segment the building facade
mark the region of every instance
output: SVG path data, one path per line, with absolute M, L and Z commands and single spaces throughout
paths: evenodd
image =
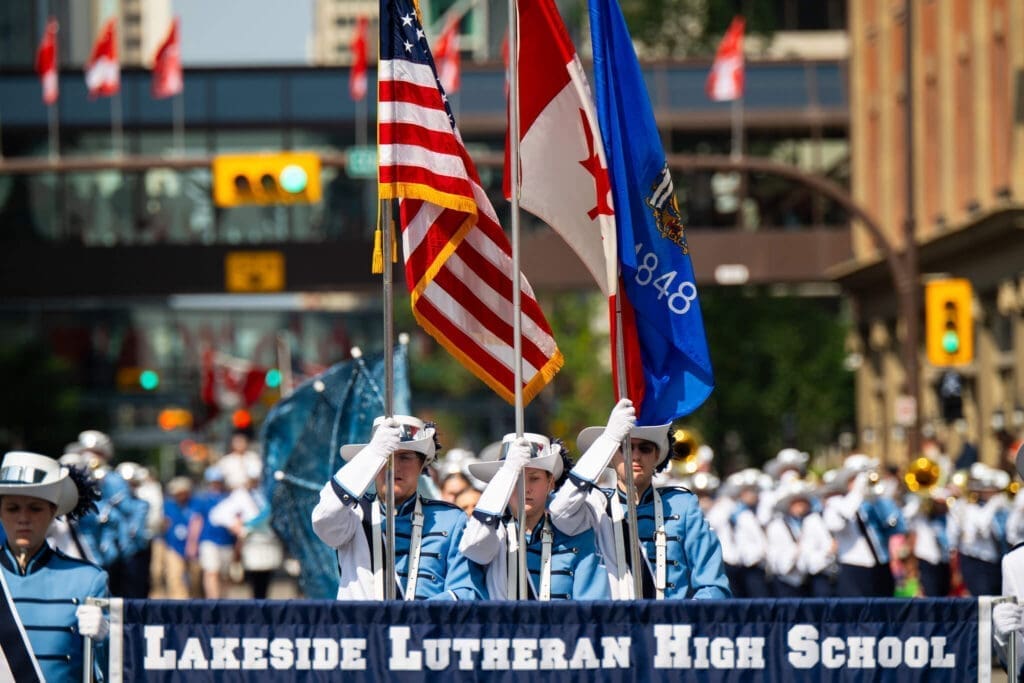
M 1008 465 L 1007 454 L 1024 431 L 1024 153 L 1024 0 L 863 0 L 849 5 L 852 190 L 855 200 L 873 215 L 891 248 L 903 256 L 911 234 L 918 267 L 911 265 L 918 301 L 914 314 L 922 332 L 915 352 L 920 360 L 919 401 L 916 406 L 922 435 L 936 437 L 954 459 L 967 446 L 975 447 L 983 461 Z M 899 321 L 897 295 L 882 245 L 861 224 L 853 230 L 854 261 L 836 270 L 838 280 L 851 295 L 858 318 L 857 333 L 850 338 L 850 351 L 858 372 L 857 406 L 861 449 L 892 462 L 902 462 L 909 454 L 906 426 L 912 422 L 903 358 L 907 327 Z M 954 367 L 930 364 L 925 351 L 923 290 L 927 282 L 948 277 L 969 279 L 973 288 L 974 357 L 970 362 Z M 960 381 L 963 417 L 940 402 L 939 384 L 943 377 Z M 912 59 L 908 87 L 907 55 Z

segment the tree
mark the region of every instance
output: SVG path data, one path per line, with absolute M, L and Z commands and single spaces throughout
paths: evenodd
M 717 385 L 708 402 L 687 420 L 718 453 L 718 470 L 728 472 L 746 464 L 760 464 L 787 445 L 810 451 L 833 442 L 839 433 L 854 424 L 854 377 L 842 367 L 847 326 L 838 313 L 838 301 L 772 297 L 765 292 L 723 288 L 702 290 L 701 300 Z
M 642 49 L 643 57 L 706 57 L 712 55 L 717 44 L 735 14 L 742 14 L 746 19 L 746 31 L 748 35 L 770 36 L 777 28 L 777 3 L 770 0 L 622 0 L 621 6 L 632 36 Z

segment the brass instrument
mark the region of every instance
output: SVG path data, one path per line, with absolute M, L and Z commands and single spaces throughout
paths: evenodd
M 941 474 L 941 469 L 938 463 L 930 458 L 921 456 L 911 462 L 904 476 L 904 481 L 909 491 L 915 493 L 929 493 L 939 485 Z
M 700 443 L 695 433 L 688 429 L 681 427 L 673 430 L 672 462 L 671 467 L 674 474 L 681 477 L 692 475 L 697 471 L 698 465 L 697 453 Z

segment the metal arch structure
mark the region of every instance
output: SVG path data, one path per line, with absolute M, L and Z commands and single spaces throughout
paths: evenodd
M 735 158 L 725 155 L 699 155 L 671 154 L 666 156 L 668 165 L 673 171 L 727 171 L 768 174 L 789 179 L 839 204 L 855 219 L 861 222 L 871 235 L 886 261 L 898 295 L 897 304 L 898 315 L 905 325 L 905 339 L 902 348 L 902 358 L 906 376 L 907 392 L 914 400 L 915 406 L 920 406 L 920 364 L 917 350 L 921 324 L 919 318 L 917 284 L 917 257 L 911 222 L 907 232 L 907 243 L 902 251 L 898 252 L 872 214 L 865 208 L 857 203 L 846 189 L 825 177 L 806 172 L 794 166 L 777 162 L 763 157 L 743 157 Z M 918 408 L 907 435 L 908 453 L 917 453 L 920 445 L 920 411 Z

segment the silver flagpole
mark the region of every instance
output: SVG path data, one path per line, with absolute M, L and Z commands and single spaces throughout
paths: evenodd
M 643 599 L 642 569 L 638 530 L 637 511 L 637 499 L 632 464 L 633 460 L 630 435 L 628 433 L 621 446 L 623 455 L 627 504 L 627 526 L 629 533 L 629 553 L 634 590 L 634 599 Z M 621 297 L 625 294 L 621 289 L 617 289 L 615 304 L 616 328 L 616 362 L 618 392 L 620 397 L 626 397 L 628 391 L 625 368 L 625 354 L 623 344 Z
M 185 116 L 184 103 L 184 95 L 183 91 L 173 96 L 172 125 L 173 145 L 177 155 L 184 156 L 185 152 L 185 141 L 184 120 Z
M 394 343 L 393 324 L 392 242 L 393 228 L 393 204 L 391 198 L 382 201 L 381 212 L 382 216 L 383 269 L 384 355 L 385 391 L 384 400 L 384 412 L 387 417 L 393 416 L 394 371 L 393 362 L 393 347 Z M 395 477 L 394 454 L 392 453 L 387 462 L 385 506 L 386 510 L 386 537 L 387 545 L 385 565 L 385 599 L 394 601 L 397 596 L 395 566 L 396 562 L 394 477 Z
M 123 115 L 120 91 L 111 96 L 111 115 L 112 137 L 112 147 L 114 156 L 122 156 L 124 152 L 123 137 Z
M 59 127 L 57 103 L 47 105 L 48 112 L 49 154 L 51 160 L 56 160 L 59 156 Z
M 394 377 L 393 352 L 394 345 L 392 244 L 394 239 L 394 200 L 384 198 L 380 203 L 380 214 L 382 237 L 382 274 L 384 361 L 385 389 L 384 400 L 384 412 L 387 417 L 393 416 Z M 395 478 L 395 462 L 393 453 L 389 456 L 386 468 L 386 492 L 385 496 L 386 544 L 384 568 L 385 574 L 385 599 L 394 601 L 397 597 L 396 577 L 395 506 L 394 490 Z M 378 118 L 377 133 L 378 159 L 378 170 L 380 155 L 379 116 Z M 378 104 L 379 102 L 379 78 L 378 80 Z M 379 169 L 378 171 L 378 194 L 379 192 Z M 381 57 L 378 53 L 378 66 Z
M 519 148 L 520 142 L 519 119 L 518 21 L 517 0 L 509 0 L 509 53 L 510 57 L 509 92 L 510 103 L 509 110 L 510 142 L 511 232 L 513 295 L 513 358 L 515 393 L 515 423 L 517 439 L 524 435 L 524 413 L 522 387 L 521 295 L 520 244 L 520 207 Z M 519 478 L 518 495 L 518 599 L 525 599 L 528 594 L 527 587 L 525 489 L 525 473 L 521 473 Z

